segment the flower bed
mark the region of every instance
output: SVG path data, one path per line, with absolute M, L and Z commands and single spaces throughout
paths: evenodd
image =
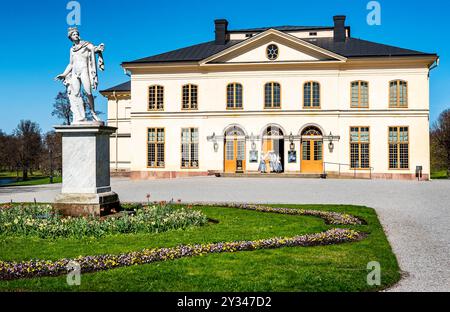
M 179 258 L 196 256 L 208 254 L 256 250 L 298 246 L 312 246 L 325 245 L 357 241 L 363 238 L 364 234 L 348 229 L 331 229 L 324 232 L 286 238 L 279 237 L 252 241 L 244 241 L 226 242 L 190 245 L 182 245 L 172 248 L 145 249 L 141 251 L 114 255 L 81 256 L 74 259 L 63 259 L 56 261 L 35 260 L 20 262 L 6 262 L 0 261 L 0 279 L 6 280 L 37 277 L 44 276 L 55 276 L 69 273 L 68 272 L 67 266 L 74 261 L 79 264 L 82 273 L 112 269 L 114 268 L 170 260 Z
M 0 234 L 15 236 L 36 236 L 42 238 L 71 237 L 79 238 L 86 237 L 99 237 L 110 234 L 131 233 L 151 233 L 160 232 L 177 229 L 185 229 L 192 226 L 198 226 L 205 225 L 208 221 L 206 216 L 199 211 L 185 208 L 175 209 L 167 205 L 156 205 L 144 207 L 135 210 L 130 213 L 125 213 L 116 218 L 114 216 L 103 219 L 92 217 L 63 217 L 49 205 L 19 205 L 17 206 L 5 205 L 0 207 Z
M 322 218 L 327 224 L 338 225 L 359 225 L 366 224 L 365 221 L 357 217 L 347 214 L 340 213 L 327 211 L 313 210 L 294 209 L 286 208 L 279 208 L 260 205 L 252 204 L 226 203 L 214 203 L 208 204 L 200 203 L 196 203 L 192 205 L 199 206 L 215 206 L 235 208 L 248 210 L 252 210 L 262 212 L 277 213 L 284 214 L 297 215 L 312 216 Z

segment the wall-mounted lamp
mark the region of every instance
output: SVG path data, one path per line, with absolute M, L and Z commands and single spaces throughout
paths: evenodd
M 332 153 L 334 149 L 333 136 L 331 131 L 330 130 L 329 141 L 330 139 L 328 146 L 330 153 Z
M 291 151 L 295 150 L 294 137 L 292 133 L 292 131 L 289 136 L 290 145 L 290 149 Z
M 252 150 L 256 150 L 255 136 L 254 135 L 252 131 L 250 138 L 251 144 L 251 148 Z
M 219 145 L 218 145 L 215 133 L 214 131 L 212 137 L 211 135 L 211 140 L 215 143 L 213 144 L 214 152 L 217 152 L 219 147 Z
M 330 153 L 332 153 L 334 149 L 334 144 L 331 140 L 328 145 L 328 146 Z

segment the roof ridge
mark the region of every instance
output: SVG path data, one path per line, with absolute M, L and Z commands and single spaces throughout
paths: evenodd
M 331 29 L 335 27 L 331 26 L 317 26 L 290 25 L 279 25 L 275 26 L 268 26 L 256 27 L 248 28 L 234 29 L 230 29 L 229 32 L 237 32 L 256 31 L 260 31 L 269 29 L 284 28 L 291 28 L 300 30 L 317 29 Z

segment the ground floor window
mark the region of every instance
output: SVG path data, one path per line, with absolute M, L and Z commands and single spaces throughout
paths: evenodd
M 194 168 L 199 168 L 199 145 L 198 128 L 182 128 L 181 137 L 181 167 L 185 169 Z
M 147 166 L 154 168 L 163 168 L 165 165 L 165 132 L 164 128 L 148 128 L 147 143 L 148 148 L 147 149 Z
M 350 165 L 352 169 L 366 169 L 370 168 L 370 142 L 369 127 L 350 127 Z
M 389 127 L 389 169 L 409 169 L 409 127 Z

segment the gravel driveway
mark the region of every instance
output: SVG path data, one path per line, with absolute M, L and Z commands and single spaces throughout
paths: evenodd
M 151 193 L 151 200 L 160 200 L 181 199 L 186 202 L 196 201 L 269 203 L 322 204 L 353 204 L 369 206 L 376 209 L 394 251 L 398 258 L 401 269 L 405 272 L 405 277 L 389 291 L 450 291 L 450 181 L 440 180 L 429 182 L 372 180 L 360 180 L 252 178 L 230 178 L 199 177 L 168 180 L 131 181 L 123 178 L 112 179 L 113 190 L 118 193 L 122 201 L 146 201 L 146 194 Z M 51 202 L 59 191 L 60 185 L 43 186 L 0 188 L 0 202 L 25 201 Z

